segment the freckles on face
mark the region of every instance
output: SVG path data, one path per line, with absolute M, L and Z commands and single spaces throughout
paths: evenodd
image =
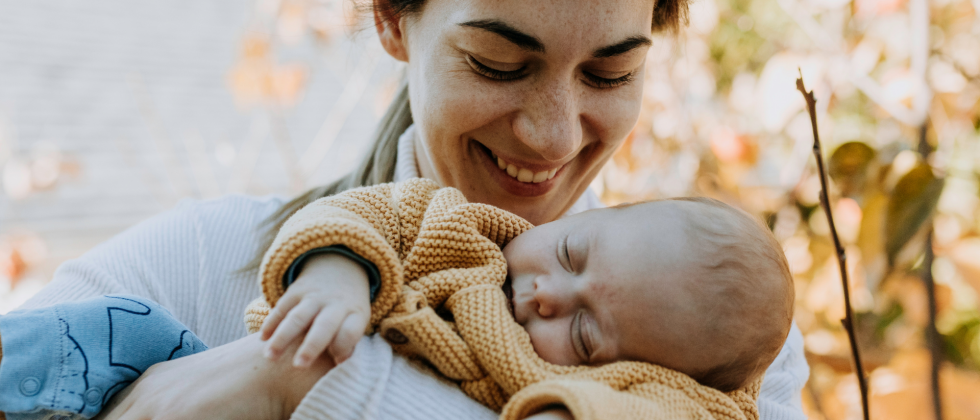
M 416 146 L 421 175 L 462 190 L 469 201 L 491 204 L 515 213 L 538 225 L 556 219 L 578 199 L 637 121 L 642 95 L 642 72 L 647 44 L 637 46 L 615 57 L 596 57 L 598 50 L 636 38 L 648 39 L 653 5 L 649 0 L 630 0 L 614 2 L 549 0 L 530 2 L 522 0 L 429 0 L 423 11 L 407 24 L 409 93 L 418 139 Z M 638 71 L 636 80 L 613 87 L 596 84 L 595 79 L 611 80 Z M 503 26 L 535 41 L 532 49 L 497 30 Z M 484 60 L 497 72 L 512 72 L 514 77 L 498 78 L 474 65 L 474 59 Z M 523 169 L 529 177 L 518 177 Z

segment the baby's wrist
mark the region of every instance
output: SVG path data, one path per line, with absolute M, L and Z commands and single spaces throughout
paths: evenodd
M 359 263 L 344 255 L 331 253 L 319 254 L 311 257 L 297 278 L 297 283 L 305 278 L 314 277 L 318 283 L 349 283 L 356 279 L 363 280 L 363 284 L 367 286 L 368 275 L 366 271 Z
M 354 302 L 364 302 L 365 306 L 370 306 L 370 295 L 368 274 L 361 264 L 343 255 L 337 254 L 324 254 L 313 256 L 300 273 L 295 283 L 291 288 L 296 287 L 305 291 L 320 290 L 337 295 L 342 295 L 345 299 Z

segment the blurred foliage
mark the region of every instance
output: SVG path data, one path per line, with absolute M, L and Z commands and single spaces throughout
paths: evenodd
M 930 268 L 937 284 L 938 323 L 946 361 L 940 374 L 946 418 L 980 418 L 980 321 L 977 296 L 980 291 L 980 147 L 980 18 L 980 2 L 903 0 L 722 0 L 694 3 L 688 32 L 655 45 L 648 59 L 645 108 L 634 132 L 594 184 L 608 203 L 691 194 L 713 196 L 764 217 L 784 248 L 797 284 L 796 320 L 803 333 L 812 375 L 803 396 L 810 418 L 860 418 L 859 396 L 844 330 L 841 284 L 826 220 L 818 201 L 819 184 L 812 156 L 812 135 L 803 100 L 793 87 L 798 67 L 817 96 L 818 121 L 831 180 L 830 193 L 835 220 L 846 251 L 860 344 L 871 379 L 871 418 L 919 419 L 933 416 L 929 388 L 929 358 L 923 328 L 928 322 L 928 302 L 921 273 Z M 933 231 L 935 264 L 922 268 L 926 235 Z

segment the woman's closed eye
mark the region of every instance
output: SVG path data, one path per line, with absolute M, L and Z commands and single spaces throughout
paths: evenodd
M 496 64 L 484 63 L 477 59 L 471 55 L 467 55 L 466 58 L 471 67 L 478 73 L 486 77 L 494 80 L 507 81 L 519 79 L 526 75 L 527 66 L 523 65 L 516 69 L 512 70 L 505 70 L 498 68 Z M 582 72 L 585 83 L 595 88 L 604 89 L 622 86 L 632 82 L 637 71 L 632 71 L 624 75 L 618 77 L 612 78 L 601 77 L 587 71 Z
M 592 86 L 600 89 L 613 88 L 629 84 L 633 81 L 636 71 L 632 71 L 620 77 L 612 78 L 606 78 L 598 76 L 588 72 L 583 72 L 586 82 Z
M 523 65 L 514 70 L 501 70 L 490 66 L 478 60 L 473 55 L 467 55 L 467 61 L 476 72 L 491 79 L 505 81 L 518 79 L 523 77 L 527 66 Z

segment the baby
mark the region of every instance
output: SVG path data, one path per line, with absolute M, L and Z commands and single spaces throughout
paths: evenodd
M 486 205 L 454 204 L 446 208 L 492 209 L 507 222 L 481 234 L 505 245 L 502 250 L 506 271 L 500 270 L 507 309 L 526 334 L 534 353 L 547 363 L 559 366 L 600 366 L 622 361 L 646 362 L 684 373 L 703 385 L 725 392 L 738 390 L 758 379 L 776 356 L 790 329 L 794 288 L 781 249 L 767 229 L 744 213 L 712 199 L 690 198 L 639 203 L 585 212 L 533 228 L 517 217 Z M 302 354 L 318 355 L 328 349 L 339 360 L 349 355 L 368 322 L 350 315 L 370 313 L 370 324 L 385 332 L 384 316 L 394 320 L 398 305 L 405 303 L 405 292 L 389 283 L 395 276 L 382 257 L 366 255 L 365 267 L 376 276 L 378 295 L 369 300 L 367 282 L 334 283 L 316 278 L 313 266 L 285 291 L 263 282 L 267 301 L 278 302 L 262 326 L 263 338 L 270 339 L 270 357 L 275 357 L 286 344 L 305 336 L 296 361 L 303 365 Z M 441 299 L 445 306 L 453 306 L 451 296 L 435 297 L 422 284 L 445 267 L 431 267 L 413 274 L 414 256 L 430 249 L 425 222 L 438 213 L 425 211 L 445 203 L 428 202 L 423 215 L 406 211 L 412 200 L 388 197 L 401 214 L 395 218 L 401 239 L 392 241 L 391 223 L 369 223 L 390 244 L 402 244 L 395 254 L 404 268 L 407 286 L 425 291 L 432 305 Z M 278 281 L 296 268 L 296 239 L 283 234 L 300 223 L 290 219 L 263 263 L 263 278 Z M 329 218 L 372 220 L 366 215 L 351 216 L 349 209 L 376 203 L 354 193 L 345 198 L 348 204 L 323 210 L 309 209 L 314 224 Z M 454 265 L 465 269 L 482 265 L 493 267 L 493 249 L 480 249 L 491 258 L 483 262 L 456 258 Z M 588 372 L 578 368 L 542 368 L 546 375 L 578 374 L 587 379 Z M 408 181 L 430 196 L 444 190 L 427 181 Z M 476 334 L 467 335 L 467 320 L 455 315 L 463 339 L 477 339 Z M 289 249 L 281 270 L 276 271 L 276 250 Z M 189 339 L 177 323 L 168 333 Z M 477 353 L 478 362 L 494 376 L 493 367 Z M 364 240 L 350 245 L 357 252 L 379 245 L 359 246 Z M 330 309 L 338 302 L 355 311 Z M 346 338 L 344 331 L 357 331 L 354 339 Z M 466 241 L 447 246 L 467 248 Z M 327 300 L 312 299 L 327 294 L 333 297 Z M 154 329 L 144 334 L 163 334 Z M 105 313 L 105 307 L 90 312 Z M 428 360 L 439 368 L 439 361 Z
M 790 329 L 794 292 L 791 277 L 780 246 L 765 227 L 745 213 L 710 198 L 681 198 L 632 204 L 584 212 L 527 230 L 508 243 L 502 250 L 507 262 L 508 281 L 504 285 L 515 320 L 527 331 L 536 353 L 548 363 L 567 366 L 604 364 L 624 360 L 644 361 L 680 371 L 706 385 L 724 392 L 735 390 L 762 374 L 778 353 Z M 272 355 L 310 327 L 316 316 L 309 312 L 290 324 L 289 332 L 274 335 Z M 280 305 L 260 331 L 267 340 L 303 297 L 285 298 L 291 305 Z M 331 344 L 322 337 L 333 336 L 333 330 L 320 334 L 308 334 L 301 353 L 320 354 Z M 339 327 L 340 322 L 326 323 Z
M 274 358 L 281 348 L 309 331 L 297 354 L 297 366 L 326 351 L 340 360 L 348 354 L 355 341 L 345 337 L 369 323 L 383 332 L 395 314 L 375 301 L 370 311 L 374 319 L 357 322 L 357 313 L 367 313 L 366 291 L 344 296 L 343 288 L 325 276 L 310 275 L 286 289 L 280 286 L 280 279 L 289 282 L 285 266 L 293 266 L 299 253 L 307 253 L 320 241 L 323 244 L 346 243 L 318 232 L 358 231 L 360 223 L 372 230 L 395 250 L 405 273 L 406 292 L 425 295 L 417 300 L 404 293 L 386 307 L 429 306 L 447 320 L 455 318 L 451 334 L 458 334 L 475 354 L 474 361 L 504 390 L 504 397 L 547 377 L 573 374 L 593 378 L 583 369 L 562 369 L 554 366 L 591 366 L 592 368 L 622 361 L 645 362 L 684 373 L 701 384 L 726 393 L 744 388 L 760 377 L 776 357 L 792 325 L 793 283 L 781 247 L 763 225 L 744 213 L 711 198 L 667 199 L 589 211 L 526 230 L 522 219 L 486 205 L 467 203 L 458 190 L 438 189 L 433 183 L 392 187 L 392 191 L 366 192 L 352 202 L 324 200 L 319 210 L 316 202 L 287 222 L 263 262 L 262 284 L 268 301 L 275 304 L 264 324 L 256 320 Z M 478 343 L 480 333 L 497 339 L 510 333 L 498 321 L 469 316 L 461 320 L 457 294 L 475 285 L 502 284 L 511 314 L 528 339 L 534 354 L 546 363 L 512 362 L 505 370 L 491 364 L 503 363 L 494 354 L 478 354 L 490 346 L 497 353 L 522 353 L 494 341 Z M 396 351 L 420 357 L 445 375 L 460 382 L 467 394 L 497 410 L 494 400 L 469 389 L 456 364 L 436 360 L 452 340 L 428 344 L 425 336 L 405 337 L 403 327 L 392 339 Z M 494 283 L 492 243 L 501 246 L 506 270 L 499 270 L 501 283 Z M 522 381 L 502 377 L 529 368 L 538 378 Z M 474 304 L 480 312 L 493 312 L 493 298 Z M 307 297 L 333 295 L 332 302 Z M 371 245 L 355 253 L 376 253 Z M 464 325 L 469 318 L 483 326 Z M 420 329 L 431 332 L 437 322 Z M 486 270 L 458 273 L 461 269 Z
M 519 235 L 503 249 L 508 265 L 515 319 L 526 329 L 537 352 L 544 360 L 561 365 L 596 365 L 623 360 L 644 361 L 683 372 L 705 385 L 725 392 L 737 389 L 761 375 L 780 351 L 791 326 L 794 289 L 781 248 L 766 228 L 746 214 L 715 200 L 700 197 L 647 202 L 591 211 L 546 224 Z

